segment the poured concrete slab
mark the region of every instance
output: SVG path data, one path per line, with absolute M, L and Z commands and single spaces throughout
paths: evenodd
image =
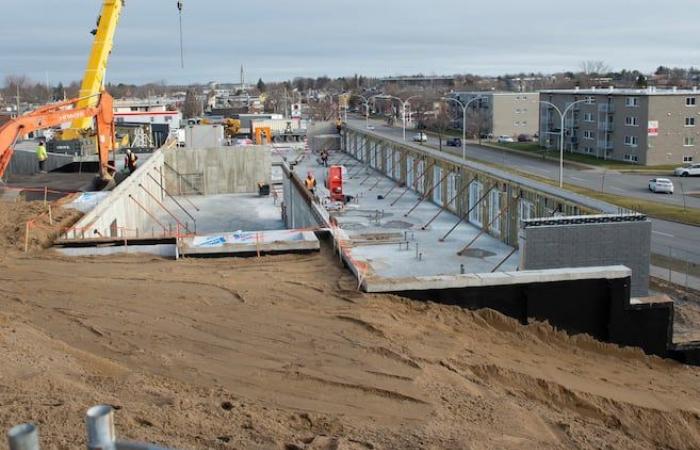
M 169 212 L 160 207 L 155 213 L 159 222 L 175 229 L 177 224 L 171 214 L 178 218 L 181 223 L 193 228 L 193 220 L 187 213 L 194 217 L 196 221 L 196 233 L 200 234 L 255 230 L 259 231 L 280 230 L 284 229 L 285 225 L 282 219 L 280 202 L 275 200 L 272 196 L 260 196 L 256 194 L 220 194 L 207 196 L 193 196 L 168 198 L 162 203 Z M 154 220 L 151 226 L 157 229 L 158 225 Z
M 441 210 L 437 205 L 428 200 L 422 202 L 408 214 L 420 198 L 417 192 L 397 186 L 395 181 L 351 158 L 347 154 L 333 152 L 330 156 L 330 165 L 341 160 L 348 171 L 344 183 L 344 193 L 357 199 L 342 207 L 332 204 L 325 204 L 331 216 L 337 223 L 343 240 L 349 241 L 346 250 L 355 264 L 368 267 L 363 277 L 397 278 L 467 274 L 516 271 L 519 264 L 519 254 L 514 248 L 487 234 L 480 234 L 481 229 L 464 221 L 443 241 L 439 240 L 460 220 L 456 215 L 446 210 L 424 230 L 420 229 Z M 295 170 L 303 178 L 309 170 L 313 172 L 318 183 L 317 193 L 320 198 L 328 197 L 328 191 L 323 185 L 328 169 L 319 165 L 315 158 L 309 157 L 300 162 Z M 464 252 L 465 247 L 478 236 L 477 240 Z
M 289 230 L 224 233 L 213 234 L 189 237 L 181 239 L 178 246 L 178 253 L 182 256 L 233 256 L 243 254 L 260 254 L 320 251 L 320 243 L 313 232 Z

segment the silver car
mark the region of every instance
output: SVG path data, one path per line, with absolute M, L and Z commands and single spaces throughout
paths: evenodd
M 700 176 L 700 163 L 691 164 L 685 165 L 683 167 L 679 167 L 674 170 L 674 175 L 683 177 L 692 176 Z
M 650 180 L 648 186 L 650 191 L 656 193 L 662 193 L 673 194 L 674 190 L 674 186 L 670 179 L 664 178 L 656 178 Z

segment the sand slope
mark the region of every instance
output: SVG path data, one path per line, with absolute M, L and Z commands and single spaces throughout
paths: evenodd
M 354 280 L 338 265 L 336 258 L 324 251 L 321 255 L 272 257 L 244 260 L 191 260 L 175 262 L 143 257 L 68 259 L 46 253 L 28 257 L 7 251 L 0 258 L 0 424 L 6 426 L 28 420 L 39 421 L 45 448 L 76 448 L 83 440 L 82 415 L 88 406 L 98 403 L 116 404 L 118 435 L 182 448 L 449 449 L 634 448 L 700 448 L 700 370 L 594 341 L 586 337 L 569 337 L 541 323 L 525 327 L 492 311 L 471 312 L 452 307 L 357 293 Z

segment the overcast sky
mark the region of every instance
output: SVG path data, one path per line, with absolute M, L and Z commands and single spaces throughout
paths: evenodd
M 240 64 L 245 64 L 248 79 L 281 80 L 302 76 L 374 75 L 475 73 L 485 75 L 519 72 L 551 72 L 577 69 L 582 60 L 603 60 L 614 69 L 628 68 L 650 71 L 659 65 L 682 66 L 700 65 L 698 38 L 699 0 L 589 0 L 581 3 L 558 0 L 295 0 L 240 1 L 236 0 L 184 0 L 185 69 L 180 68 L 176 0 L 127 0 L 108 70 L 109 82 L 143 82 L 161 80 L 173 83 L 238 81 Z M 102 0 L 0 0 L 0 77 L 22 73 L 44 82 L 47 72 L 51 83 L 81 79 L 93 36 L 89 35 L 99 11 Z

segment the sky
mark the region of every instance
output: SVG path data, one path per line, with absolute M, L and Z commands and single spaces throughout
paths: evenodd
M 700 65 L 697 20 L 700 15 L 700 0 L 588 0 L 582 3 L 557 0 L 355 0 L 351 1 L 331 0 L 186 0 L 183 13 L 185 68 L 180 67 L 177 0 L 127 0 L 115 41 L 107 77 L 109 82 L 140 83 L 162 80 L 174 84 L 215 81 L 238 82 L 241 63 L 245 66 L 247 81 L 278 81 L 300 76 L 340 76 L 358 74 L 373 76 L 470 73 L 495 76 L 503 73 L 576 71 L 584 60 L 601 60 L 617 71 L 624 68 L 652 71 L 659 65 L 688 67 Z M 10 74 L 25 74 L 38 81 L 54 83 L 81 79 L 92 42 L 91 30 L 101 7 L 102 0 L 0 0 L 0 80 Z

